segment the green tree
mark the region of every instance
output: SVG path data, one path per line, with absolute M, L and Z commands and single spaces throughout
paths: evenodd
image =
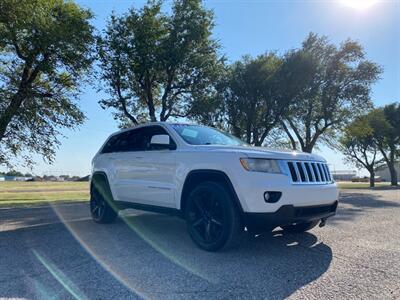
M 229 66 L 216 86 L 217 96 L 203 98 L 196 108 L 195 117 L 203 122 L 210 123 L 216 122 L 220 126 L 224 127 L 237 136 L 256 146 L 261 146 L 270 132 L 275 128 L 287 111 L 294 94 L 298 92 L 298 88 L 302 87 L 307 77 L 299 75 L 309 67 L 308 62 L 297 59 L 295 53 L 290 53 L 285 56 L 281 57 L 274 53 L 267 53 L 254 58 L 247 56 Z M 218 119 L 212 119 L 211 115 L 218 116 Z
M 347 39 L 338 47 L 328 42 L 327 37 L 320 37 L 312 33 L 304 41 L 301 48 L 295 51 L 298 59 L 309 60 L 312 67 L 307 70 L 308 74 L 304 72 L 298 76 L 305 76 L 309 79 L 294 97 L 290 107 L 290 112 L 280 124 L 288 137 L 294 149 L 300 147 L 302 151 L 311 152 L 321 138 L 332 141 L 333 136 L 356 116 L 373 107 L 369 97 L 371 86 L 378 78 L 382 70 L 379 66 L 365 58 L 365 53 L 358 43 Z
M 378 109 L 373 110 L 370 114 L 371 121 L 371 125 L 375 133 L 375 140 L 382 156 L 388 167 L 391 178 L 391 185 L 396 186 L 398 185 L 398 179 L 395 165 L 400 153 L 400 103 L 393 103 Z
M 24 174 L 18 171 L 12 170 L 10 171 L 9 171 L 4 175 L 8 176 L 23 177 L 24 175 Z
M 359 117 L 346 127 L 342 136 L 336 146 L 344 155 L 348 161 L 354 163 L 357 167 L 366 169 L 370 175 L 370 187 L 375 187 L 375 169 L 379 161 L 378 157 L 379 149 L 375 139 L 376 135 L 372 124 L 377 122 L 378 115 L 372 114 L 368 114 Z
M 242 138 L 248 143 L 260 146 L 269 132 L 276 124 L 279 120 L 280 116 L 284 113 L 286 105 L 282 103 L 276 92 L 276 75 L 283 61 L 276 55 L 272 54 L 262 55 L 254 59 L 245 56 L 243 60 L 235 63 L 230 67 L 230 73 L 224 94 L 224 104 L 226 108 L 227 118 L 228 123 L 234 135 Z
M 49 161 L 53 159 L 55 148 L 60 142 L 57 138 L 60 128 L 73 128 L 82 123 L 84 119 L 84 115 L 78 107 L 76 101 L 78 88 L 83 76 L 88 70 L 91 64 L 91 48 L 94 41 L 92 33 L 93 29 L 89 22 L 92 17 L 90 12 L 69 1 L 57 0 L 0 0 L 0 163 L 10 164 L 9 157 L 26 154 L 27 163 L 32 152 L 37 152 Z
M 123 126 L 127 124 L 137 124 L 144 121 L 164 121 L 172 117 L 187 117 L 193 99 L 212 91 L 214 79 L 222 65 L 217 52 L 219 47 L 218 43 L 211 38 L 211 31 L 213 27 L 213 14 L 203 7 L 200 0 L 175 0 L 172 6 L 172 13 L 168 15 L 161 12 L 162 1 L 149 1 L 141 10 L 131 9 L 126 15 L 119 17 L 112 15 L 106 30 L 98 42 L 98 51 L 101 71 L 100 77 L 110 98 L 100 101 L 102 108 L 112 108 L 116 110 L 115 117 Z

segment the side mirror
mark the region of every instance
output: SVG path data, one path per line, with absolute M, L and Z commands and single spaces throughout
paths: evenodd
M 161 147 L 162 148 L 169 149 L 170 147 L 170 139 L 169 135 L 161 134 L 160 135 L 156 135 L 152 136 L 150 143 L 150 145 L 155 146 Z

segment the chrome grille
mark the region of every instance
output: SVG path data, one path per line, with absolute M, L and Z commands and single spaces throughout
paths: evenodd
M 327 164 L 319 162 L 311 161 L 288 161 L 286 162 L 288 169 L 288 173 L 291 177 L 293 183 L 298 184 L 319 184 L 330 183 L 332 182 L 332 178 Z

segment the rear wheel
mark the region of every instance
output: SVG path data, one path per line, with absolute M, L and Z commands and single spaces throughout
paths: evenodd
M 116 218 L 118 214 L 118 210 L 113 203 L 111 194 L 108 187 L 107 183 L 103 182 L 105 180 L 97 180 L 92 183 L 90 191 L 90 209 L 92 218 L 95 222 L 100 223 L 109 223 L 113 222 Z
M 290 224 L 292 225 L 282 226 L 281 226 L 284 231 L 291 233 L 299 233 L 304 232 L 310 230 L 319 224 L 319 220 L 316 221 L 305 222 Z
M 185 216 L 189 233 L 193 241 L 201 248 L 208 251 L 216 251 L 223 248 L 226 249 L 230 248 L 238 243 L 240 235 L 243 233 L 243 227 L 238 209 L 233 202 L 229 193 L 222 184 L 211 182 L 203 182 L 194 188 L 188 197 L 185 210 Z

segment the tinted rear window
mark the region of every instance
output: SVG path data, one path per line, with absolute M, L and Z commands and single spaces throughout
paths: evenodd
M 158 150 L 150 145 L 151 137 L 158 134 L 168 134 L 165 129 L 159 126 L 150 126 L 141 128 L 134 129 L 117 134 L 111 137 L 102 149 L 101 153 L 127 152 L 139 151 Z M 175 146 L 175 143 L 171 140 L 171 144 Z

